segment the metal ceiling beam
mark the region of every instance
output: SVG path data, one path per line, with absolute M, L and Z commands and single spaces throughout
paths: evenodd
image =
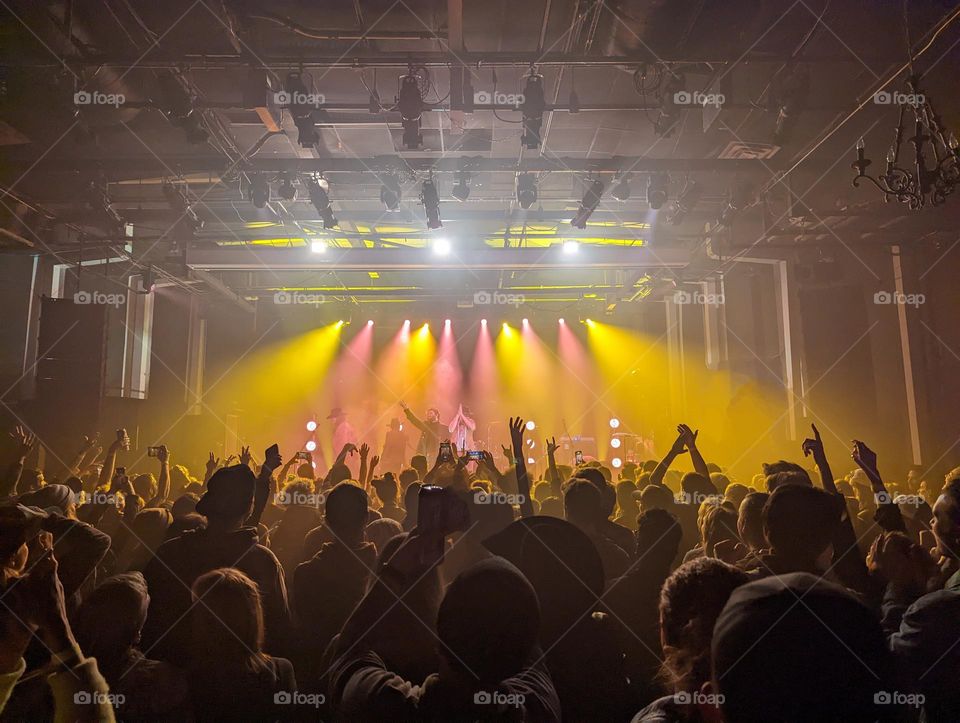
M 566 255 L 559 244 L 549 248 L 469 249 L 460 256 L 455 252 L 445 257 L 438 256 L 428 249 L 397 249 L 331 248 L 321 255 L 306 248 L 277 249 L 273 248 L 188 248 L 186 262 L 189 268 L 211 271 L 244 270 L 350 270 L 373 271 L 402 270 L 444 270 L 553 269 L 557 270 L 586 269 L 662 268 L 687 266 L 690 251 L 670 248 L 582 246 L 576 255 Z

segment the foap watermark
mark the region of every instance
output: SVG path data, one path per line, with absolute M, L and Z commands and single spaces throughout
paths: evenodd
M 518 708 L 524 705 L 525 701 L 525 695 L 521 693 L 508 693 L 498 690 L 493 691 L 477 691 L 474 695 L 474 704 L 479 705 L 487 705 L 510 706 Z
M 676 504 L 700 506 L 703 502 L 714 501 L 723 502 L 723 496 L 718 494 L 706 494 L 697 492 L 693 493 L 685 492 L 680 492 L 673 498 Z
M 718 93 L 703 93 L 699 91 L 684 91 L 675 92 L 673 97 L 675 105 L 684 105 L 688 106 L 693 105 L 704 107 L 710 105 L 718 108 L 725 103 L 725 98 L 724 94 Z
M 324 294 L 289 291 L 279 291 L 274 294 L 273 300 L 275 304 L 284 305 L 319 305 L 326 302 L 326 298 Z
M 95 90 L 91 91 L 81 90 L 74 93 L 73 99 L 75 105 L 82 106 L 107 106 L 118 107 L 125 104 L 125 95 L 118 93 L 105 93 Z
M 921 293 L 912 294 L 908 294 L 897 291 L 893 292 L 885 291 L 879 291 L 874 294 L 874 304 L 881 305 L 895 305 L 912 306 L 916 308 L 925 303 L 926 299 L 925 295 Z
M 874 704 L 879 705 L 889 705 L 908 706 L 918 708 L 925 704 L 925 695 L 921 693 L 906 693 L 898 691 L 877 691 L 874 695 Z
M 725 702 L 725 698 L 723 694 L 717 693 L 705 693 L 699 690 L 694 692 L 681 691 L 673 695 L 674 702 L 678 705 L 707 705 L 720 706 Z
M 724 304 L 724 295 L 721 293 L 705 293 L 701 291 L 690 291 L 679 290 L 673 293 L 673 302 L 676 304 L 691 305 L 705 305 L 718 306 Z
M 74 304 L 93 305 L 108 305 L 118 308 L 126 303 L 126 294 L 122 293 L 106 293 L 98 291 L 79 291 L 74 294 L 73 298 Z
M 292 91 L 282 90 L 274 93 L 274 101 L 279 106 L 304 106 L 318 108 L 325 104 L 325 98 L 324 94 L 316 93 L 305 93 L 298 91 Z
M 93 704 L 100 705 L 106 703 L 112 706 L 122 706 L 125 702 L 126 696 L 121 693 L 113 693 L 98 691 L 75 691 L 73 698 L 74 705 L 89 705 Z
M 874 493 L 875 504 L 879 505 L 888 504 L 906 505 L 907 506 L 918 507 L 926 504 L 926 500 L 921 495 L 909 494 L 903 494 L 892 496 L 886 491 Z
M 527 498 L 521 494 L 510 494 L 498 491 L 488 492 L 484 490 L 476 490 L 473 495 L 475 504 L 494 504 L 523 505 Z
M 119 506 L 121 502 L 120 496 L 116 493 L 108 493 L 100 491 L 95 491 L 91 493 L 83 492 L 83 503 L 86 504 L 100 505 Z
M 474 305 L 508 305 L 518 307 L 525 303 L 525 296 L 522 294 L 506 293 L 497 291 L 494 292 L 482 291 L 474 293 L 473 300 Z
M 277 691 L 274 695 L 274 705 L 291 705 L 321 707 L 325 702 L 325 695 L 318 693 L 305 693 L 297 691 Z
M 274 497 L 274 504 L 282 506 L 307 506 L 318 507 L 324 504 L 325 500 L 325 495 L 320 493 L 304 493 L 297 491 L 291 491 L 287 490 L 276 494 Z
M 512 94 L 499 91 L 476 91 L 474 94 L 474 103 L 478 105 L 491 105 L 516 107 L 524 104 L 525 100 L 524 94 L 520 93 Z
M 879 91 L 873 95 L 873 103 L 880 105 L 905 105 L 916 108 L 926 103 L 924 94 L 905 93 L 897 91 L 892 92 L 886 91 Z

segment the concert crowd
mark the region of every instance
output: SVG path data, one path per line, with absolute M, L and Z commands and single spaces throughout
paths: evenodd
M 450 426 L 404 406 L 375 450 L 351 434 L 340 409 L 332 413 L 336 460 L 273 445 L 188 467 L 166 445 L 135 452 L 124 429 L 109 439 L 83 436 L 72 450 L 47 451 L 67 471 L 38 468 L 38 440 L 22 426 L 10 432 L 15 452 L 0 476 L 0 628 L 0 716 L 3 720 L 108 721 L 591 721 L 768 723 L 772 721 L 960 721 L 960 467 L 939 478 L 917 469 L 896 482 L 881 474 L 882 455 L 854 440 L 849 458 L 828 460 L 816 427 L 792 460 L 772 460 L 747 479 L 726 471 L 737 450 L 699 450 L 697 430 L 682 423 L 662 458 L 626 461 L 619 468 L 588 456 L 566 459 L 569 445 L 548 437 L 543 474 L 528 469 L 524 443 L 532 433 L 520 417 L 509 420 L 510 443 L 497 450 L 471 449 L 474 422 L 462 406 Z

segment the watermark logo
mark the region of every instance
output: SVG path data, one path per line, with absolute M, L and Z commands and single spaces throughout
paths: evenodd
M 310 706 L 318 708 L 325 703 L 325 695 L 316 693 L 309 694 L 297 691 L 277 691 L 274 695 L 274 705 L 287 705 Z
M 273 299 L 275 304 L 284 305 L 319 305 L 326 302 L 326 298 L 324 294 L 289 291 L 279 291 L 274 294 Z
M 920 293 L 916 294 L 907 294 L 900 292 L 877 291 L 874 295 L 874 304 L 881 305 L 896 305 L 911 306 L 916 308 L 925 303 L 926 298 L 924 294 Z
M 474 103 L 478 105 L 487 105 L 508 106 L 517 107 L 524 104 L 525 100 L 524 94 L 510 94 L 497 91 L 490 92 L 486 91 L 476 91 L 474 94 Z
M 681 691 L 673 695 L 674 702 L 678 705 L 708 705 L 719 706 L 723 704 L 725 700 L 724 695 L 719 693 L 705 693 L 699 690 L 693 692 Z
M 93 704 L 100 705 L 106 703 L 112 706 L 122 706 L 125 702 L 125 695 L 121 693 L 113 693 L 98 691 L 78 691 L 74 693 L 73 700 L 74 704 L 81 705 L 88 705 Z
M 483 291 L 478 291 L 473 296 L 473 301 L 475 305 L 508 305 L 518 307 L 525 303 L 525 296 L 521 294 L 506 293 L 497 291 L 493 292 Z
M 476 490 L 473 497 L 475 504 L 494 504 L 521 505 L 526 501 L 526 497 L 521 494 L 509 494 L 498 491 L 488 492 L 484 490 Z
M 725 98 L 724 94 L 718 93 L 703 93 L 699 91 L 684 91 L 675 92 L 673 97 L 675 105 L 695 105 L 704 107 L 711 106 L 718 108 L 725 103 Z
M 925 704 L 925 695 L 921 693 L 905 693 L 897 691 L 877 691 L 874 695 L 874 704 L 879 705 L 889 705 L 908 706 L 918 708 Z
M 122 293 L 112 293 L 108 294 L 97 291 L 81 291 L 74 294 L 73 298 L 74 304 L 93 305 L 109 305 L 118 308 L 126 303 L 126 294 Z
M 81 90 L 74 93 L 73 97 L 75 105 L 82 106 L 107 106 L 118 107 L 125 104 L 125 96 L 122 94 L 104 93 L 96 90 L 92 91 Z
M 674 498 L 676 504 L 689 505 L 694 505 L 698 506 L 705 502 L 723 502 L 723 495 L 713 494 L 706 494 L 697 492 L 693 493 L 685 492 L 679 492 Z
M 325 495 L 321 494 L 305 493 L 297 491 L 284 491 L 274 495 L 274 504 L 282 506 L 308 506 L 317 507 L 323 505 L 325 500 Z
M 926 100 L 924 94 L 903 93 L 898 91 L 891 92 L 885 91 L 879 91 L 873 95 L 873 103 L 880 105 L 906 105 L 915 108 L 925 104 Z
M 495 691 L 477 691 L 474 695 L 474 704 L 479 705 L 486 705 L 509 706 L 518 708 L 524 705 L 525 701 L 525 695 L 521 693 L 507 693 L 497 690 Z
M 718 306 L 724 304 L 724 294 L 706 293 L 699 291 L 690 291 L 679 290 L 673 293 L 673 303 L 680 305 L 705 305 Z
M 907 494 L 901 494 L 894 497 L 890 495 L 888 491 L 882 491 L 874 494 L 875 504 L 879 505 L 890 504 L 904 505 L 916 507 L 927 504 L 925 500 L 921 495 Z
M 316 108 L 323 106 L 325 103 L 325 98 L 324 94 L 314 93 L 305 93 L 298 91 L 293 92 L 285 90 L 274 92 L 274 101 L 279 106 L 306 106 Z
M 91 493 L 84 493 L 84 502 L 87 504 L 100 505 L 119 506 L 122 500 L 119 494 L 113 492 L 109 493 L 98 491 Z

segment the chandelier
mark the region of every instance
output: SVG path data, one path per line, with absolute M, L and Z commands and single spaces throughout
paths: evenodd
M 875 102 L 899 104 L 899 119 L 894 136 L 894 141 L 887 153 L 885 171 L 877 178 L 865 172 L 871 161 L 865 157 L 865 141 L 861 137 L 856 146 L 857 160 L 850 165 L 856 172 L 851 185 L 859 187 L 861 179 L 867 179 L 884 194 L 884 201 L 888 203 L 892 197 L 912 210 L 920 210 L 929 203 L 936 207 L 943 204 L 960 179 L 960 157 L 957 138 L 952 132 L 948 134 L 928 97 L 921 93 L 918 76 L 914 75 L 908 79 L 908 93 L 878 93 L 874 95 Z M 913 117 L 914 135 L 906 140 L 913 146 L 913 161 L 910 169 L 900 166 L 905 123 L 909 121 L 909 114 Z

